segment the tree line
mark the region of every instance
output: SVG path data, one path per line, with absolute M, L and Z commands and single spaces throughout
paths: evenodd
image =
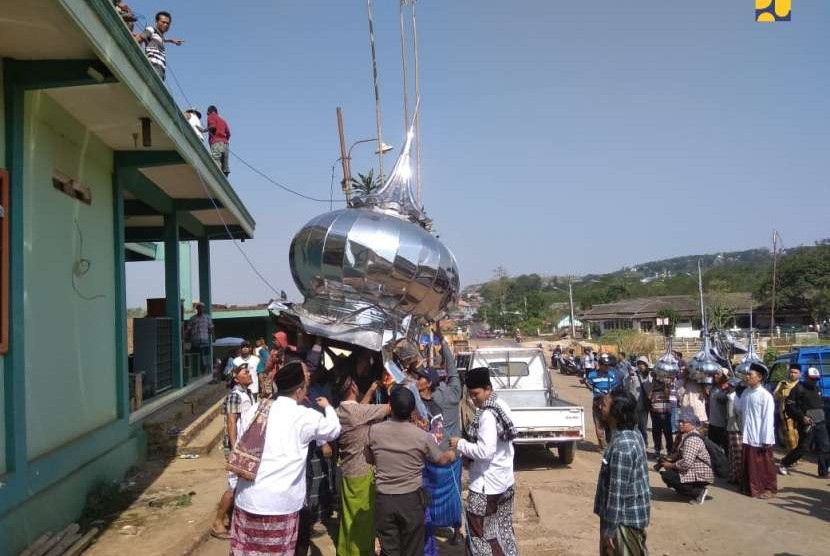
M 511 277 L 503 266 L 494 270 L 494 279 L 475 287 L 483 300 L 478 317 L 495 327 L 511 331 L 517 327 L 531 334 L 538 328 L 548 328 L 568 313 L 568 277 L 544 277 L 534 273 Z M 790 313 L 805 314 L 816 324 L 830 318 L 830 240 L 822 240 L 811 246 L 792 248 L 779 256 L 776 283 L 776 309 Z M 595 305 L 642 297 L 673 295 L 697 295 L 697 274 L 692 272 L 669 273 L 658 277 L 648 277 L 639 268 L 602 275 L 592 275 L 574 279 L 572 283 L 575 310 L 588 310 Z M 760 304 L 769 306 L 771 301 L 773 272 L 772 256 L 762 257 L 754 250 L 751 257 L 734 260 L 712 259 L 714 265 L 705 268 L 703 274 L 704 290 L 709 294 L 736 292 L 750 292 Z M 711 316 L 719 320 L 727 317 L 722 307 L 713 307 Z M 659 268 L 659 262 L 649 263 L 649 268 Z

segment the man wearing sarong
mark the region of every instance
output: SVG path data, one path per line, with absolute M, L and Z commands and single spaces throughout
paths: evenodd
M 324 413 L 299 405 L 307 396 L 307 371 L 304 362 L 294 361 L 283 366 L 276 375 L 274 382 L 277 392 L 275 400 L 262 400 L 252 423 L 235 448 L 228 467 L 239 475 L 231 531 L 230 556 L 250 556 L 264 554 L 271 556 L 293 556 L 296 548 L 300 510 L 306 501 L 306 464 L 309 445 L 313 442 L 329 442 L 337 438 L 341 429 L 336 413 L 325 398 L 315 400 Z
M 450 445 L 471 461 L 469 472 L 469 490 L 466 515 L 468 532 L 467 549 L 472 556 L 518 556 L 518 549 L 513 524 L 514 479 L 513 468 L 514 449 L 513 444 L 516 434 L 509 406 L 493 392 L 488 367 L 479 367 L 469 371 L 465 382 L 469 395 L 477 409 L 475 417 L 467 432 L 468 439 L 451 438 Z
M 650 520 L 650 493 L 645 446 L 642 436 L 637 430 L 636 401 L 627 393 L 619 391 L 602 397 L 600 406 L 601 416 L 611 432 L 609 444 L 603 454 L 594 503 L 594 513 L 600 517 L 600 535 L 599 556 L 647 556 L 646 529 Z
M 727 422 L 728 448 L 728 454 L 730 462 L 730 470 L 728 481 L 733 484 L 740 486 L 742 481 L 743 467 L 742 438 L 742 425 L 740 421 L 740 417 L 735 408 L 736 401 L 745 388 L 744 386 L 737 384 L 735 380 L 731 381 L 732 390 L 728 395 L 726 406 Z
M 376 466 L 376 484 L 375 532 L 380 541 L 382 553 L 391 556 L 424 556 L 425 534 L 425 511 L 429 498 L 422 486 L 422 472 L 425 458 L 439 465 L 445 465 L 455 460 L 455 451 L 441 452 L 432 435 L 410 422 L 416 406 L 415 395 L 405 386 L 395 386 L 390 395 L 392 419 L 374 425 L 370 428 L 366 450 L 367 461 Z
M 453 536 L 449 544 L 456 545 L 461 539 L 461 502 L 460 493 L 462 466 L 462 460 L 458 459 L 446 466 L 437 466 L 427 462 L 424 471 L 424 482 L 430 493 L 432 499 L 429 510 L 433 527 L 453 527 Z M 449 438 L 461 436 L 459 405 L 462 397 L 462 386 L 454 356 L 442 335 L 442 357 L 447 373 L 447 383 L 442 382 L 430 389 L 431 400 L 440 410 L 443 421 L 443 439 L 440 444 L 441 451 L 449 449 Z M 439 327 L 437 333 L 442 334 Z
M 780 425 L 780 437 L 784 446 L 787 451 L 792 451 L 798 446 L 799 440 L 797 423 L 786 413 L 786 404 L 792 390 L 799 384 L 801 376 L 801 371 L 798 364 L 793 364 L 789 370 L 789 375 L 788 379 L 779 382 L 773 394 L 776 405 L 779 427 Z
M 750 496 L 765 499 L 774 497 L 777 492 L 777 471 L 773 458 L 773 449 L 775 442 L 774 424 L 775 406 L 772 395 L 761 384 L 769 372 L 761 363 L 753 363 L 747 373 L 747 387 L 736 402 L 736 410 L 740 413 L 742 420 L 742 442 L 743 474 L 741 484 L 741 491 Z
M 253 395 L 249 389 L 253 376 L 245 363 L 241 366 L 234 368 L 227 385 L 231 390 L 226 397 L 222 406 L 222 413 L 224 417 L 223 440 L 223 446 L 226 462 L 231 452 L 249 423 L 255 406 Z M 229 534 L 225 526 L 225 519 L 230 518 L 237 479 L 236 474 L 228 472 L 228 487 L 220 499 L 210 532 L 212 537 L 224 540 L 229 540 Z
M 341 476 L 340 487 L 341 499 L 337 545 L 337 556 L 363 556 L 374 553 L 374 472 L 366 460 L 364 451 L 368 440 L 368 432 L 371 424 L 383 421 L 391 412 L 391 405 L 377 405 L 367 403 L 371 398 L 371 394 L 365 396 L 363 403 L 358 403 L 359 388 L 354 376 L 350 374 L 338 381 L 337 389 L 340 401 L 337 413 L 342 429 L 338 442 Z M 377 388 L 377 381 L 369 391 L 370 392 Z

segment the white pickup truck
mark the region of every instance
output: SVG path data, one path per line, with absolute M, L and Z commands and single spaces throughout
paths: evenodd
M 479 367 L 489 367 L 494 390 L 510 407 L 518 434 L 515 444 L 538 444 L 549 448 L 555 446 L 561 463 L 570 464 L 574 460 L 577 442 L 585 438 L 584 408 L 559 399 L 553 385 L 551 373 L 547 367 L 544 353 L 538 348 L 491 347 L 479 349 L 459 357 L 461 371 Z

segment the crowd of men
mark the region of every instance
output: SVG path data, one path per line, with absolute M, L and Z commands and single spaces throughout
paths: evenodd
M 398 344 L 391 355 L 392 363 L 385 364 L 379 353 L 297 333 L 294 339 L 282 330 L 274 334 L 271 347 L 260 337 L 254 346 L 247 342 L 216 371 L 230 386 L 222 409 L 225 417 L 224 445 L 228 470 L 228 486 L 218 504 L 210 535 L 230 541 L 230 554 L 308 554 L 311 538 L 338 510 L 337 554 L 361 556 L 375 553 L 376 542 L 384 555 L 437 555 L 436 530 L 448 528 L 450 544 L 464 543 L 470 555 L 519 554 L 512 522 L 514 494 L 513 443 L 516 433 L 509 407 L 494 393 L 487 367 L 467 370 L 464 383 L 473 416 L 463 431 L 461 421 L 462 383 L 450 347 L 442 340 L 442 363 L 430 366 L 417 347 L 405 341 Z M 462 508 L 462 459 L 469 462 L 469 482 L 466 508 Z M 463 521 L 466 525 L 466 538 L 461 533 Z
M 468 370 L 465 395 L 450 347 L 442 339 L 440 363 L 430 367 L 417 346 L 402 341 L 391 354 L 402 379 L 396 381 L 379 354 L 356 346 L 341 351 L 300 333 L 294 346 L 285 331 L 275 333 L 270 347 L 263 338 L 243 343 L 216 367 L 216 379 L 227 380 L 230 390 L 225 401 L 225 454 L 229 461 L 228 488 L 218 504 L 211 535 L 231 539 L 231 553 L 308 554 L 312 535 L 338 508 L 337 554 L 374 554 L 376 541 L 384 554 L 437 555 L 436 528 L 452 528 L 450 543 L 465 542 L 469 554 L 517 554 L 516 539 L 512 528 L 514 429 L 509 407 L 494 394 L 488 368 Z M 792 367 L 789 378 L 776 386 L 774 395 L 763 386 L 769 372 L 763 364 L 753 363 L 741 382 L 725 367 L 707 384 L 691 379 L 682 354 L 676 353 L 681 369 L 676 379 L 654 371 L 648 357 L 627 358 L 599 353 L 581 380 L 593 392 L 592 414 L 602 455 L 594 510 L 600 517 L 601 554 L 645 554 L 645 533 L 650 511 L 647 459 L 652 458 L 664 484 L 695 505 L 705 503 L 716 476 L 723 477 L 750 497 L 771 498 L 777 494 L 777 474 L 785 475 L 814 446 L 818 454 L 818 476 L 827 477 L 830 449 L 817 369 Z M 185 330 L 194 352 L 207 357 L 214 327 L 200 305 Z M 466 510 L 461 504 L 461 458 L 468 459 L 470 479 Z M 776 467 L 773 457 L 777 428 L 788 453 Z M 461 417 L 464 402 L 475 406 L 475 418 L 462 430 Z M 467 539 L 461 535 L 462 520 L 466 525 Z M 648 454 L 650 419 L 652 451 Z
M 635 367 L 604 352 L 596 358 L 596 368 L 587 371 L 583 379 L 594 395 L 593 416 L 597 432 L 597 441 L 603 453 L 594 511 L 600 516 L 601 528 L 600 554 L 646 554 L 645 533 L 650 513 L 650 495 L 646 462 L 649 456 L 657 460 L 654 466 L 667 486 L 696 506 L 704 503 L 716 476 L 726 478 L 748 496 L 764 499 L 775 497 L 778 491 L 777 474 L 786 475 L 811 447 L 815 447 L 818 463 L 817 476 L 827 478 L 830 453 L 825 411 L 819 388 L 820 371 L 812 366 L 804 372 L 797 364 L 792 367 L 789 379 L 777 385 L 774 396 L 764 385 L 770 371 L 760 362 L 752 364 L 739 382 L 728 368 L 720 368 L 709 385 L 692 379 L 681 353 L 674 354 L 680 363 L 680 374 L 676 379 L 653 372 L 648 357 L 637 357 Z M 789 451 L 776 469 L 773 450 L 776 443 L 776 410 L 781 424 L 780 438 Z M 652 423 L 653 453 L 647 454 L 649 417 Z

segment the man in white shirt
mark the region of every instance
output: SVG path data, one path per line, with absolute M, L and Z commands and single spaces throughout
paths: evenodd
M 192 107 L 185 111 L 186 118 L 188 122 L 192 128 L 194 132 L 201 141 L 204 141 L 204 134 L 207 133 L 207 129 L 202 127 L 201 122 L 201 118 L 202 116 L 198 109 L 194 107 Z
M 299 513 L 305 503 L 306 493 L 306 463 L 309 444 L 333 441 L 340 433 L 341 427 L 336 413 L 325 398 L 317 398 L 317 405 L 323 409 L 323 414 L 299 404 L 307 395 L 307 371 L 303 362 L 294 361 L 282 366 L 275 379 L 278 397 L 271 403 L 266 422 L 260 462 L 253 481 L 240 477 L 236 491 L 231 536 L 231 554 L 265 553 L 271 556 L 293 556 L 296 546 L 299 522 Z
M 509 406 L 497 397 L 493 391 L 488 368 L 480 367 L 467 372 L 466 384 L 470 397 L 477 408 L 476 416 L 468 431 L 469 440 L 454 438 L 450 439 L 450 446 L 457 449 L 464 456 L 472 461 L 469 472 L 470 483 L 467 507 L 468 545 L 471 555 L 482 555 L 494 553 L 496 545 L 505 556 L 519 555 L 512 520 L 514 492 L 513 460 L 514 456 L 513 440 L 516 435 Z
M 773 449 L 775 442 L 774 422 L 775 406 L 773 397 L 763 386 L 763 381 L 769 371 L 761 364 L 753 363 L 748 371 L 746 381 L 747 387 L 735 402 L 735 410 L 740 414 L 742 421 L 742 463 L 743 471 L 741 483 L 741 491 L 750 496 L 765 499 L 774 497 L 777 492 L 777 471 L 773 458 Z
M 246 429 L 252 418 L 256 405 L 249 389 L 252 379 L 252 372 L 244 365 L 233 369 L 228 385 L 231 389 L 226 397 L 222 407 L 222 413 L 224 417 L 224 425 L 223 446 L 226 461 L 235 445 Z M 232 508 L 234 492 L 237 484 L 237 476 L 232 472 L 228 472 L 228 487 L 221 497 L 210 533 L 215 538 L 227 540 L 229 536 L 225 524 L 226 517 L 230 517 L 230 512 Z
M 248 368 L 252 373 L 256 373 L 260 361 L 257 356 L 252 354 L 252 348 L 250 342 L 244 341 L 240 346 L 241 355 L 233 359 L 233 366 L 238 367 L 243 364 L 247 364 Z M 256 400 L 258 399 L 260 390 L 259 386 L 258 375 L 252 375 L 252 382 L 249 388 Z

